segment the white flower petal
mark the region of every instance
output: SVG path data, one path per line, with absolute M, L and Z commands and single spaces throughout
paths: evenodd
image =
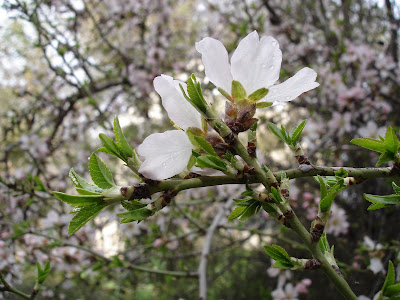
M 219 88 L 221 88 L 230 94 L 232 85 L 232 76 L 230 70 L 228 55 L 227 51 L 224 46 L 221 42 L 212 38 L 207 37 L 200 40 L 202 41 L 196 43 L 195 46 L 197 51 L 202 54 L 202 60 L 205 67 L 205 73 L 209 80 L 215 84 Z
M 279 79 L 280 67 L 281 67 L 282 55 L 278 42 L 272 37 L 264 37 L 260 40 L 256 31 L 253 31 L 240 42 L 231 59 L 231 70 L 233 77 L 233 79 L 239 81 L 245 89 L 248 95 L 261 88 L 267 88 L 275 83 Z
M 269 92 L 265 98 L 263 98 L 263 101 L 270 102 L 281 102 L 290 101 L 298 97 L 303 93 L 315 88 L 319 86 L 319 83 L 315 82 L 317 75 L 315 71 L 311 69 L 306 67 L 297 72 L 296 74 L 284 82 L 280 84 L 273 86 L 269 88 Z
M 161 133 L 152 134 L 145 139 L 142 144 L 138 146 L 137 151 L 138 153 L 144 160 L 139 170 L 139 172 L 148 178 L 155 180 L 162 180 L 178 174 L 186 168 L 194 148 L 185 132 L 178 130 L 172 130 Z
M 162 99 L 162 104 L 167 112 L 169 117 L 176 125 L 185 130 L 189 127 L 193 127 L 202 128 L 201 117 L 200 113 L 185 99 L 179 86 L 179 84 L 182 84 L 183 88 L 186 89 L 186 84 L 177 80 L 173 80 L 173 78 L 166 75 L 162 75 L 155 78 L 153 82 L 155 89 Z

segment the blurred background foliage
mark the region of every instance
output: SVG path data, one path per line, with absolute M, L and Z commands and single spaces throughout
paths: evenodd
M 152 85 L 155 76 L 166 74 L 185 81 L 192 72 L 201 80 L 207 100 L 222 112 L 224 99 L 204 75 L 204 68 L 193 44 L 207 35 L 221 40 L 231 54 L 243 36 L 256 29 L 261 35 L 273 35 L 279 42 L 283 57 L 280 80 L 284 81 L 305 65 L 317 71 L 320 88 L 303 95 L 286 106 L 261 110 L 256 116 L 260 119 L 258 134 L 258 157 L 276 170 L 296 167 L 296 161 L 287 150 L 267 129 L 266 121 L 292 126 L 308 118 L 302 143 L 310 160 L 316 165 L 366 167 L 375 165 L 378 157 L 349 143 L 353 137 L 378 137 L 389 124 L 399 133 L 399 48 L 400 4 L 393 0 L 223 0 L 112 0 L 108 1 L 54 0 L 18 1 L 4 0 L 0 12 L 0 133 L 0 270 L 13 285 L 28 292 L 34 282 L 36 262 L 51 261 L 52 271 L 37 299 L 195 299 L 198 293 L 198 279 L 186 275 L 197 270 L 205 233 L 222 204 L 243 192 L 243 187 L 231 186 L 192 190 L 178 196 L 172 205 L 141 224 L 119 224 L 115 209 L 108 209 L 87 226 L 68 239 L 67 228 L 71 217 L 66 206 L 54 198 L 51 191 L 72 191 L 67 172 L 71 167 L 88 179 L 87 159 L 101 144 L 97 137 L 100 132 L 112 136 L 112 120 L 116 114 L 132 147 L 139 145 L 147 135 L 172 128 Z M 220 220 L 208 258 L 209 299 L 270 299 L 280 280 L 294 285 L 306 277 L 313 280 L 307 294 L 298 292 L 301 299 L 315 299 L 323 294 L 326 299 L 336 299 L 340 297 L 331 284 L 319 272 L 275 274 L 269 269 L 271 263 L 262 246 L 268 243 L 280 243 L 293 256 L 307 256 L 304 248 L 291 240 L 292 235 L 261 213 L 245 222 Z M 391 194 L 390 181 L 370 180 L 344 192 L 337 200 L 327 231 L 343 273 L 356 293 L 372 297 L 383 284 L 386 263 L 390 259 L 398 266 L 399 254 L 398 208 L 369 212 L 361 192 Z M 305 223 L 315 217 L 318 186 L 311 178 L 292 180 L 292 203 Z M 133 177 L 123 165 L 106 156 L 101 156 L 108 161 L 119 185 L 132 184 Z M 17 299 L 15 295 L 0 293 L 0 298 Z

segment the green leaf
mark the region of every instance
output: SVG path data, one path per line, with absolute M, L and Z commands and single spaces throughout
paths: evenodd
M 277 245 L 266 245 L 268 246 L 264 246 L 264 248 L 267 254 L 273 259 L 278 262 L 280 262 L 284 265 L 292 267 L 293 266 L 294 266 L 287 252 L 281 247 Z
M 225 162 L 221 159 L 218 157 L 213 156 L 209 155 L 204 155 L 206 156 L 201 156 L 197 157 L 197 166 L 201 168 L 204 167 L 225 171 L 227 170 L 227 166 Z
M 283 261 L 278 261 L 274 263 L 275 264 L 271 266 L 278 269 L 289 269 L 295 266 L 293 265 L 295 264 L 285 262 Z
M 393 154 L 396 155 L 397 155 L 399 147 L 399 142 L 394 131 L 390 125 L 387 129 L 384 140 L 384 143 L 387 150 L 388 151 Z
M 393 205 L 388 204 L 374 203 L 376 204 L 372 204 L 366 209 L 369 210 L 375 210 L 388 207 Z
M 326 184 L 322 177 L 319 175 L 318 175 L 313 178 L 320 184 L 321 198 L 322 199 L 326 196 L 328 192 Z
M 270 214 L 278 213 L 277 207 L 272 203 L 268 203 L 262 202 L 261 205 L 264 210 Z
M 260 206 L 260 203 L 258 201 L 254 200 L 254 201 L 251 205 L 247 206 L 245 210 L 242 215 L 241 215 L 239 219 L 240 221 L 244 221 L 246 220 L 255 214 L 257 210 Z
M 102 199 L 103 199 L 103 195 L 69 195 L 64 193 L 58 192 L 53 192 L 56 198 L 62 201 L 75 207 L 86 206 L 90 206 L 97 203 L 104 203 Z
M 199 110 L 204 113 L 206 112 L 207 108 L 207 104 L 202 94 L 201 88 L 199 83 L 198 83 L 196 78 L 194 74 L 193 73 L 189 79 L 188 78 L 187 85 L 187 91 L 193 105 Z
M 400 294 L 400 283 L 396 283 L 398 284 L 395 284 L 388 286 L 384 292 L 383 291 L 384 296 L 390 297 L 390 300 L 394 299 L 392 297 L 398 294 Z
M 132 148 L 127 141 L 125 136 L 120 126 L 120 124 L 117 116 L 115 116 L 113 124 L 114 126 L 114 133 L 116 141 L 116 144 L 125 158 L 133 157 L 133 152 Z
M 271 102 L 259 102 L 256 104 L 256 108 L 264 108 L 272 106 L 273 103 Z
M 246 206 L 237 206 L 231 213 L 228 217 L 228 220 L 233 220 L 237 218 L 242 215 L 245 210 L 246 210 Z
M 319 207 L 323 213 L 329 211 L 330 208 L 334 199 L 338 193 L 340 191 L 337 189 L 331 189 L 325 197 L 320 200 L 319 205 Z
M 370 202 L 375 203 L 386 204 L 395 205 L 400 204 L 400 195 L 395 194 L 382 196 L 377 195 L 365 194 L 364 193 L 364 198 Z
M 392 186 L 394 190 L 397 195 L 400 195 L 400 187 L 398 186 L 393 182 L 392 181 Z
M 385 295 L 385 291 L 387 287 L 394 284 L 395 282 L 395 273 L 393 263 L 390 261 L 389 260 L 388 266 L 388 270 L 386 278 L 381 290 L 382 290 L 384 295 Z
M 328 252 L 330 253 L 331 248 L 330 248 L 326 235 L 325 231 L 321 236 L 321 237 L 318 242 L 319 247 L 323 253 Z
M 126 162 L 126 160 L 123 156 L 122 154 L 113 140 L 106 135 L 102 133 L 100 133 L 99 136 L 100 139 L 103 143 L 105 147 L 109 152 L 107 153 L 111 153 L 114 156 Z
M 73 168 L 71 168 L 69 172 L 69 177 L 70 179 L 77 188 L 80 188 L 89 191 L 93 192 L 100 193 L 104 190 L 92 184 L 91 184 L 81 177 L 75 172 Z
M 285 138 L 283 134 L 282 134 L 280 129 L 274 124 L 269 122 L 268 125 L 268 126 L 272 133 L 278 137 L 278 138 L 284 142 L 285 142 Z
M 128 201 L 122 201 L 121 204 L 125 209 L 130 211 L 132 210 L 136 210 L 143 207 L 147 206 L 147 205 L 140 202 L 140 201 L 135 200 L 127 202 Z
M 97 192 L 89 191 L 84 189 L 78 188 L 76 188 L 76 190 L 79 194 L 84 195 L 101 195 L 101 193 Z
M 269 90 L 266 88 L 262 88 L 257 90 L 256 91 L 249 95 L 248 100 L 255 103 L 263 98 L 268 94 Z
M 307 120 L 304 120 L 297 126 L 292 130 L 291 137 L 293 145 L 294 146 L 298 143 L 302 132 L 306 124 Z
M 377 152 L 382 153 L 386 151 L 386 148 L 384 142 L 381 141 L 376 139 L 368 138 L 355 138 L 357 139 L 352 139 L 350 142 L 354 144 L 370 150 L 376 151 Z
M 114 186 L 115 186 L 115 184 L 113 180 L 111 172 L 101 159 L 94 153 L 90 156 L 89 163 L 89 169 L 91 177 L 95 184 L 101 188 L 106 189 L 108 189 Z
M 233 79 L 232 84 L 231 92 L 234 103 L 240 104 L 244 100 L 246 99 L 247 95 L 246 91 L 242 85 L 239 81 L 234 80 Z
M 201 149 L 202 149 L 207 153 L 213 156 L 218 156 L 211 144 L 204 139 L 203 137 L 197 136 L 193 136 L 194 139 Z
M 39 284 L 42 284 L 48 275 L 49 275 L 50 271 L 50 261 L 47 261 L 43 269 L 42 268 L 39 262 L 37 262 L 37 280 Z
M 391 161 L 395 159 L 395 155 L 393 153 L 389 152 L 385 152 L 381 154 L 377 163 L 376 166 L 378 166 L 386 162 Z
M 76 213 L 76 214 L 72 219 L 69 226 L 68 231 L 69 236 L 70 236 L 76 232 L 82 227 L 89 221 L 95 217 L 101 210 L 105 208 L 108 204 L 104 203 L 99 203 L 91 206 L 83 207 L 82 207 L 80 211 Z
M 153 214 L 153 211 L 149 210 L 145 207 L 137 209 L 134 210 L 131 210 L 127 212 L 117 214 L 117 216 L 126 219 L 130 219 L 134 221 L 138 221 L 143 220 L 149 217 Z

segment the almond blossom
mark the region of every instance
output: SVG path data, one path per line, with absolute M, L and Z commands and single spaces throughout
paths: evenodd
M 148 178 L 155 180 L 162 180 L 171 177 L 180 173 L 186 168 L 192 154 L 192 150 L 195 148 L 184 131 L 191 127 L 202 128 L 202 122 L 200 113 L 184 98 L 179 86 L 181 84 L 186 91 L 186 84 L 166 75 L 162 75 L 155 78 L 153 82 L 155 90 L 161 97 L 163 106 L 166 110 L 171 121 L 182 130 L 172 130 L 161 133 L 152 134 L 145 139 L 141 145 L 137 148 L 137 152 L 144 161 L 140 167 L 139 172 Z
M 279 78 L 282 58 L 282 54 L 277 40 L 270 36 L 262 37 L 260 40 L 257 32 L 253 31 L 242 40 L 233 54 L 229 63 L 228 52 L 220 41 L 207 37 L 196 43 L 196 48 L 198 52 L 202 54 L 202 60 L 205 67 L 205 73 L 209 80 L 215 84 L 223 94 L 232 94 L 232 85 L 233 81 L 239 82 L 245 90 L 248 96 L 262 89 L 269 89 L 269 93 L 263 95 L 263 99 L 256 99 L 266 102 L 272 102 L 274 105 L 293 100 L 303 93 L 320 86 L 316 81 L 317 73 L 313 70 L 306 67 L 297 72 L 294 76 L 282 83 L 275 85 L 274 84 Z

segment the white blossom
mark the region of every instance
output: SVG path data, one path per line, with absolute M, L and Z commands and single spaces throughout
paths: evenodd
M 273 85 L 279 79 L 282 57 L 282 53 L 279 47 L 277 40 L 270 36 L 259 38 L 258 33 L 254 31 L 242 40 L 233 54 L 229 64 L 229 59 L 227 51 L 221 42 L 212 38 L 207 37 L 196 43 L 196 48 L 198 52 L 202 54 L 202 60 L 205 67 L 206 76 L 219 88 L 230 94 L 233 80 L 240 82 L 248 95 L 262 88 L 268 88 L 269 92 L 262 100 L 276 104 L 293 100 L 303 93 L 315 88 L 320 85 L 315 81 L 317 74 L 315 71 L 307 67 L 300 70 L 292 77 L 280 84 Z
M 195 148 L 184 131 L 191 127 L 201 128 L 201 115 L 184 97 L 180 89 L 179 84 L 186 90 L 186 85 L 176 80 L 169 76 L 161 75 L 154 79 L 154 86 L 157 92 L 162 97 L 162 104 L 166 110 L 172 122 L 184 130 L 172 130 L 161 133 L 152 134 L 145 139 L 141 145 L 137 148 L 137 152 L 144 161 L 140 167 L 139 172 L 148 178 L 155 180 L 162 180 L 171 177 L 180 173 L 185 169 Z
M 298 293 L 292 283 L 289 283 L 285 285 L 284 290 L 283 288 L 279 288 L 273 291 L 272 290 L 271 296 L 272 296 L 274 300 L 298 300 Z

